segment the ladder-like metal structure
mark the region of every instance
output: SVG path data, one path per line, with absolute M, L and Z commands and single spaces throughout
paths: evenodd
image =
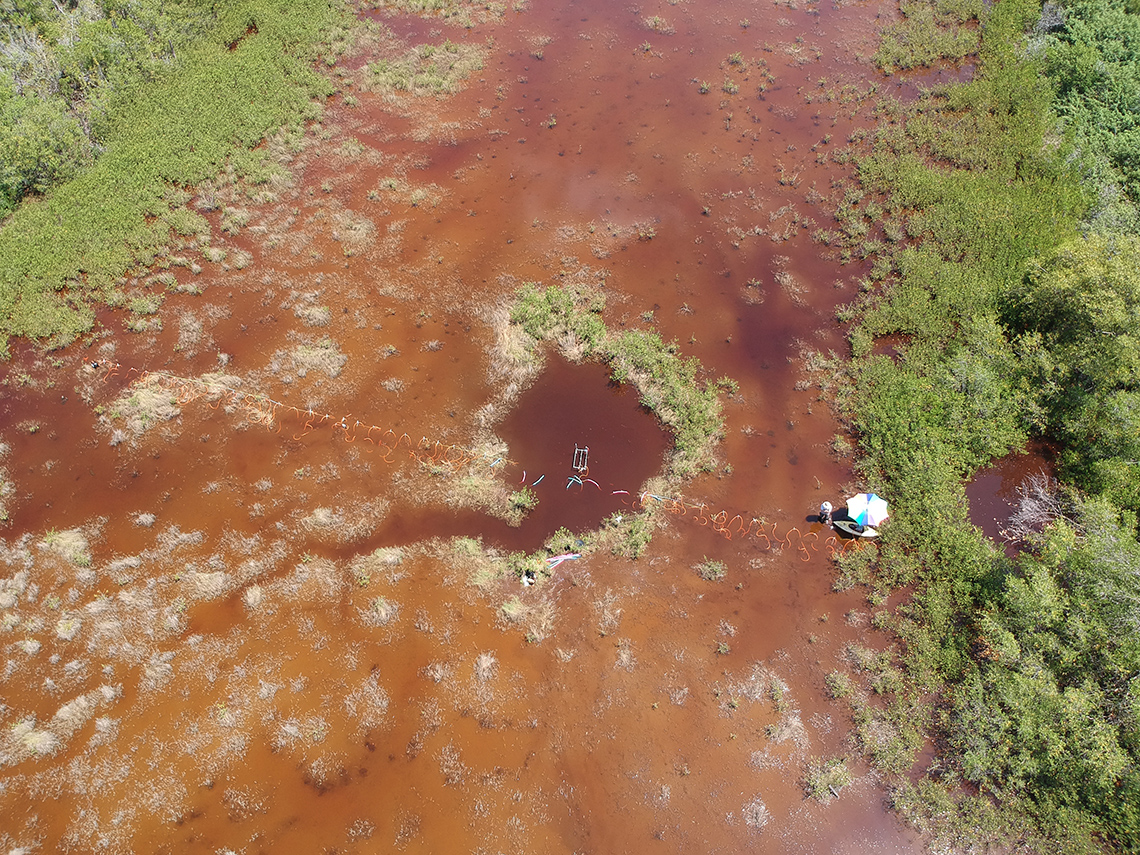
M 577 472 L 581 473 L 588 471 L 588 456 L 589 450 L 588 446 L 579 448 L 576 444 L 572 464 L 572 468 Z

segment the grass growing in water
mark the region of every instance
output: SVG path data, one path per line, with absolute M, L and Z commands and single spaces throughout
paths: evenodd
M 416 95 L 445 95 L 455 93 L 465 79 L 475 72 L 482 70 L 486 51 L 482 46 L 454 43 L 448 40 L 441 45 L 423 44 L 410 49 L 402 56 L 394 59 L 383 59 L 369 65 L 370 85 L 381 91 L 407 92 Z
M 87 297 L 106 298 L 120 276 L 133 267 L 151 263 L 173 234 L 188 235 L 203 231 L 205 220 L 185 207 L 186 196 L 175 189 L 209 180 L 227 161 L 254 183 L 264 179 L 263 156 L 253 150 L 269 131 L 311 114 L 313 98 L 329 95 L 333 85 L 310 66 L 318 45 L 343 19 L 343 6 L 313 0 L 285 3 L 268 0 L 246 0 L 221 10 L 206 32 L 180 50 L 176 59 L 155 69 L 152 77 L 128 77 L 116 88 L 98 122 L 102 153 L 70 181 L 19 207 L 0 230 L 0 353 L 7 353 L 7 338 L 16 334 L 68 342 L 94 323 Z

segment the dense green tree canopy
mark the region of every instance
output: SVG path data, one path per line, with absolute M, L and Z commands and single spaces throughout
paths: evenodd
M 1066 0 L 1060 6 L 1046 5 L 1053 14 L 1043 16 L 1036 47 L 1043 48 L 1046 72 L 1056 89 L 1055 110 L 1065 119 L 1068 132 L 1076 144 L 1078 160 L 1089 184 L 1095 187 L 1099 197 L 1095 214 L 1109 230 L 1137 230 L 1137 204 L 1140 200 L 1140 17 L 1137 3 L 1126 0 Z
M 1049 432 L 1064 445 L 1062 460 L 1066 473 L 1087 491 L 1105 495 L 1123 507 L 1140 511 L 1140 238 L 1131 235 L 1107 236 L 1094 234 L 1062 245 L 1047 258 L 1032 263 L 1012 306 L 1012 323 L 1020 335 L 1026 370 L 1036 380 L 1049 413 Z
M 1114 507 L 1102 500 L 1077 501 L 1072 519 L 1054 519 L 1032 551 L 1024 551 L 995 598 L 981 606 L 975 618 L 978 646 L 977 664 L 953 690 L 952 740 L 961 754 L 965 777 L 997 794 L 1018 794 L 1082 825 L 1105 825 L 1118 843 L 1130 848 L 1140 844 L 1140 549 L 1133 524 L 1122 524 Z

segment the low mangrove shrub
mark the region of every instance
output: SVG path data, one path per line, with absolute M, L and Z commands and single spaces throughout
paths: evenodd
M 244 0 L 211 11 L 191 2 L 135 3 L 127 14 L 95 4 L 50 12 L 47 4 L 30 3 L 7 37 L 41 58 L 34 62 L 0 66 L 0 113 L 12 122 L 0 122 L 0 151 L 5 165 L 0 180 L 0 216 L 11 212 L 0 228 L 0 354 L 12 334 L 69 341 L 93 324 L 88 298 L 106 299 L 126 270 L 152 263 L 174 235 L 190 235 L 203 227 L 204 219 L 184 207 L 190 196 L 180 189 L 214 177 L 225 164 L 255 182 L 268 176 L 263 154 L 253 150 L 267 133 L 311 115 L 313 99 L 329 95 L 333 84 L 312 67 L 321 41 L 347 19 L 344 5 L 316 0 Z M 78 109 L 65 95 L 28 106 L 42 86 L 72 93 L 91 135 L 79 137 L 72 121 Z M 27 193 L 43 193 L 34 204 L 16 204 Z M 81 11 L 93 19 L 77 19 Z
M 888 588 L 911 585 L 912 595 L 891 614 L 876 614 L 876 626 L 890 627 L 902 640 L 898 661 L 859 664 L 854 677 L 829 676 L 828 691 L 851 701 L 860 746 L 894 783 L 893 803 L 915 824 L 942 842 L 1019 845 L 1033 851 L 1140 851 L 1140 703 L 1135 686 L 1140 667 L 1140 597 L 1136 513 L 1140 506 L 1140 397 L 1140 281 L 1128 157 L 1116 146 L 1129 139 L 1137 98 L 1093 127 L 1109 93 L 1132 92 L 1136 63 L 1126 68 L 1135 16 L 1100 0 L 1041 6 L 1032 0 L 1005 0 L 987 9 L 958 8 L 981 21 L 976 70 L 970 81 L 923 90 L 911 104 L 883 103 L 879 125 L 857 162 L 858 180 L 837 206 L 838 228 L 820 236 L 851 258 L 867 256 L 873 262 L 864 295 L 840 314 L 849 324 L 853 358 L 836 402 L 859 442 L 858 471 L 893 504 L 877 553 L 842 555 L 837 586 L 866 585 L 877 603 Z M 986 540 L 968 521 L 964 480 L 993 459 L 1021 448 L 1034 435 L 1055 441 L 1070 498 L 1041 506 L 1069 509 L 1022 528 L 1021 553 L 1015 560 Z M 928 60 L 904 43 L 915 33 L 953 27 L 938 18 L 950 12 L 907 5 L 904 23 L 888 31 L 878 59 L 885 69 Z M 925 739 L 944 748 L 922 778 L 911 768 Z M 896 357 L 877 354 L 876 341 L 889 334 Z M 856 687 L 882 695 L 884 706 L 866 704 Z M 869 244 L 879 229 L 888 240 Z

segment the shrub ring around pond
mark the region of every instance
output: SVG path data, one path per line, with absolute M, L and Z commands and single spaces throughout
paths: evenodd
M 543 345 L 556 345 L 570 361 L 595 360 L 608 365 L 614 382 L 631 385 L 638 393 L 641 402 L 671 433 L 675 444 L 663 471 L 649 482 L 656 492 L 671 493 L 696 474 L 712 470 L 717 447 L 725 432 L 717 385 L 704 383 L 698 378 L 703 369 L 698 359 L 681 357 L 675 342 L 666 342 L 655 331 L 639 330 L 610 331 L 601 318 L 606 298 L 597 286 L 548 287 L 544 289 L 528 283 L 517 291 L 505 324 L 500 325 L 500 352 L 516 374 L 533 375 Z M 590 535 L 583 538 L 582 552 L 608 546 L 614 553 L 636 559 L 645 550 L 651 536 L 650 518 L 654 511 L 651 506 L 637 513 L 611 515 Z M 547 558 L 559 544 L 550 543 L 537 557 Z

